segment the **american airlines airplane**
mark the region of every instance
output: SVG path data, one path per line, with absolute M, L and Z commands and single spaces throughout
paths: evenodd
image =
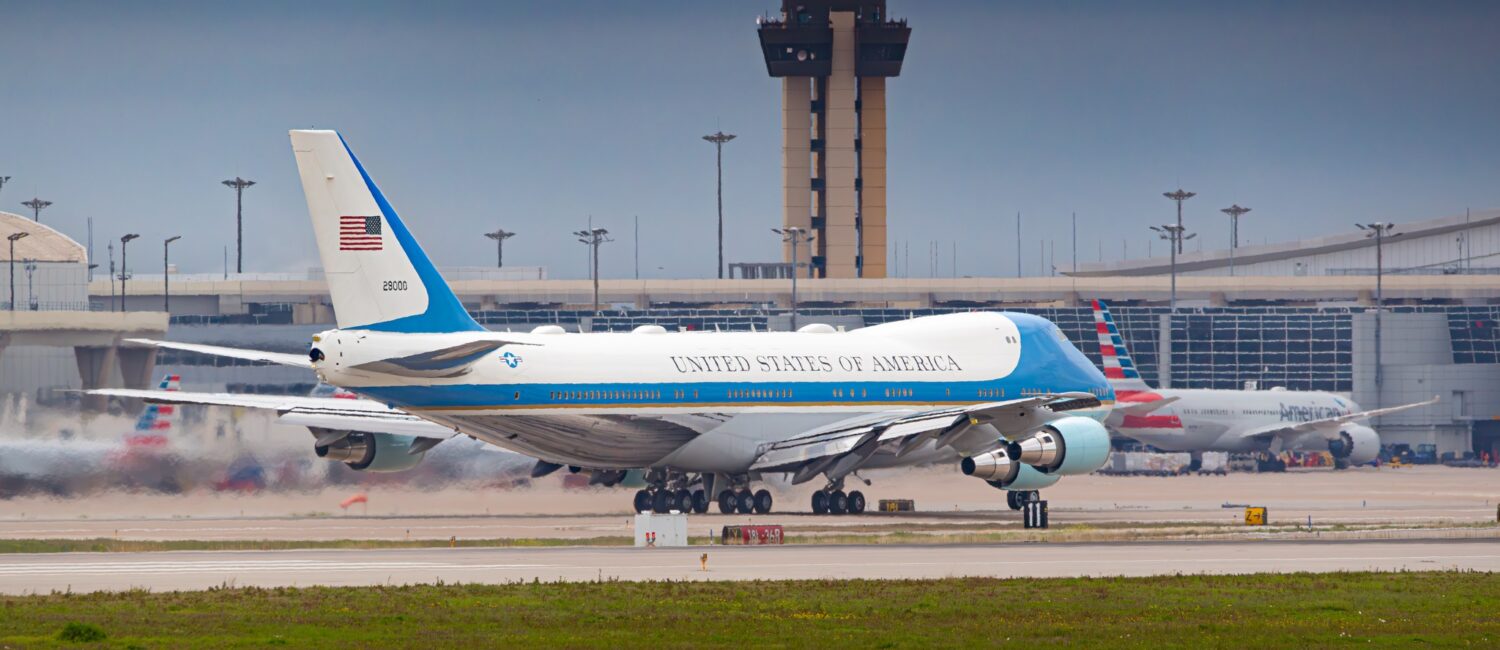
M 314 335 L 307 357 L 168 342 L 142 343 L 309 368 L 322 380 L 369 400 L 286 398 L 267 406 L 316 433 L 318 447 L 380 467 L 397 464 L 458 433 L 539 459 L 535 476 L 568 466 L 611 478 L 644 468 L 647 487 L 635 495 L 635 510 L 705 512 L 714 499 L 722 512 L 770 512 L 771 492 L 751 487 L 766 474 L 785 473 L 793 483 L 822 480 L 810 503 L 814 512 L 861 512 L 866 506 L 862 492 L 844 492 L 845 480 L 863 469 L 958 461 L 962 472 L 1006 491 L 1013 509 L 1065 475 L 1090 473 L 1104 464 L 1110 450 L 1103 421 L 1115 396 L 1102 373 L 1047 319 L 1016 313 L 964 313 L 912 319 L 845 332 L 814 324 L 793 332 L 671 332 L 649 325 L 628 333 L 567 333 L 552 325 L 526 333 L 490 332 L 472 319 L 338 133 L 331 131 L 291 131 L 291 139 L 339 327 Z M 151 399 L 137 390 L 110 393 Z
M 1200 464 L 1202 451 L 1278 453 L 1287 450 L 1331 452 L 1339 469 L 1375 460 L 1382 444 L 1376 431 L 1358 422 L 1379 416 L 1437 403 L 1438 399 L 1373 410 L 1362 410 L 1351 400 L 1331 393 L 1283 390 L 1154 389 L 1143 381 L 1105 304 L 1095 299 L 1092 304 L 1105 375 L 1115 390 L 1117 403 L 1105 424 L 1122 435 L 1167 451 L 1191 452 L 1194 466 Z

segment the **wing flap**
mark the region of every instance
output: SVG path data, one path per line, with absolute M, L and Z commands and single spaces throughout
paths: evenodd
M 296 426 L 343 431 L 359 431 L 371 433 L 384 433 L 398 435 L 444 439 L 454 436 L 455 432 L 450 428 L 397 411 L 388 413 L 368 412 L 342 412 L 314 409 L 296 408 L 283 413 L 276 419 L 279 423 Z

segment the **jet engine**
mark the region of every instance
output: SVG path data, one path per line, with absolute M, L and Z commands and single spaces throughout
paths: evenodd
M 1044 474 L 1031 466 L 1012 461 L 1004 450 L 1000 450 L 962 459 L 960 469 L 966 475 L 981 478 L 996 488 L 1021 491 L 1038 490 L 1053 485 L 1061 479 L 1059 475 Z
M 1356 424 L 1346 424 L 1341 428 L 1338 437 L 1329 441 L 1329 451 L 1340 465 L 1346 463 L 1356 465 L 1367 463 L 1373 460 L 1378 456 L 1380 448 L 1380 439 L 1378 433 L 1369 427 Z
M 1102 424 L 1090 418 L 1072 416 L 1060 418 L 1047 424 L 1033 436 L 1009 443 L 1005 450 L 1009 459 L 1035 468 L 1045 474 L 1069 475 L 1090 473 L 1102 467 L 1108 459 L 1110 448 L 1109 434 Z
M 416 437 L 381 433 L 355 432 L 326 445 L 315 445 L 315 451 L 318 457 L 343 462 L 353 470 L 377 472 L 399 472 L 415 467 L 425 456 L 425 451 L 414 454 L 409 453 Z

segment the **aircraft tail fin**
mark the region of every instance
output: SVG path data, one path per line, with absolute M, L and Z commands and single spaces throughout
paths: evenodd
M 1099 341 L 1100 353 L 1104 366 L 1103 370 L 1107 379 L 1116 390 L 1150 390 L 1150 386 L 1143 380 L 1105 303 L 1093 299 L 1092 305 Z
M 134 428 L 137 433 L 159 432 L 172 429 L 174 424 L 178 419 L 177 406 L 168 404 L 147 404 L 139 416 Z M 180 376 L 175 374 L 168 374 L 163 377 L 158 386 L 159 391 L 180 391 Z
M 339 328 L 431 333 L 484 330 L 470 316 L 337 131 L 320 130 L 292 130 L 290 136 Z

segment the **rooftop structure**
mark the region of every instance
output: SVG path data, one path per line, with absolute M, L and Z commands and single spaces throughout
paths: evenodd
M 1236 276 L 1316 276 L 1375 275 L 1376 241 L 1354 227 L 1352 218 L 1348 231 L 1287 242 L 1235 248 L 1232 255 L 1229 249 L 1180 253 L 1175 263 L 1179 274 L 1193 276 L 1228 276 L 1232 267 Z M 1455 275 L 1500 273 L 1500 210 L 1486 210 L 1417 221 L 1396 221 L 1392 233 L 1384 241 L 1384 273 L 1396 275 Z M 1072 276 L 1083 278 L 1158 276 L 1170 273 L 1170 257 L 1162 257 L 1102 263 L 1082 263 Z

